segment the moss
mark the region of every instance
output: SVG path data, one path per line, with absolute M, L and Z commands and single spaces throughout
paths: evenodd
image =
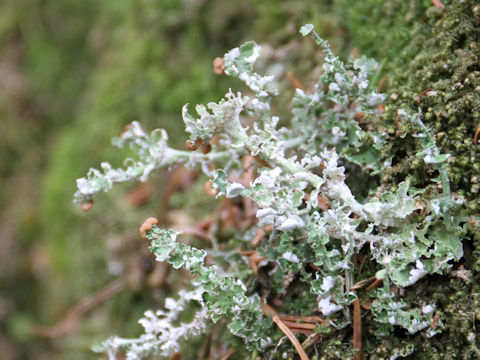
M 447 7 L 443 10 L 432 6 L 430 1 L 407 2 L 394 0 L 386 2 L 372 0 L 360 5 L 348 0 L 340 0 L 336 3 L 350 6 L 350 11 L 345 16 L 346 25 L 352 37 L 352 43 L 359 47 L 360 51 L 378 59 L 387 59 L 385 68 L 387 76 L 386 90 L 389 95 L 382 125 L 394 140 L 383 150 L 385 154 L 395 154 L 391 168 L 380 181 L 394 189 L 398 182 L 408 178 L 413 185 L 421 187 L 430 186 L 430 191 L 439 191 L 426 181 L 434 175 L 429 167 L 421 161 L 411 161 L 411 156 L 419 150 L 416 140 L 410 137 L 400 138 L 401 134 L 408 133 L 407 125 L 398 122 L 396 114 L 399 108 L 408 108 L 414 111 L 421 110 L 424 122 L 434 133 L 441 152 L 452 154 L 447 165 L 452 191 L 465 200 L 463 213 L 478 218 L 480 207 L 478 188 L 480 145 L 473 142 L 474 131 L 480 124 L 479 114 L 480 104 L 480 8 L 477 1 L 442 1 Z M 460 268 L 457 263 L 454 268 L 472 270 L 470 282 L 452 275 L 450 279 L 443 277 L 429 277 L 411 289 L 406 289 L 405 294 L 409 300 L 420 305 L 433 299 L 438 306 L 437 313 L 446 324 L 446 328 L 442 334 L 426 340 L 420 333 L 413 336 L 396 332 L 382 339 L 368 338 L 369 359 L 387 358 L 401 339 L 415 347 L 415 353 L 408 358 L 423 359 L 468 359 L 480 356 L 475 340 L 468 340 L 479 324 L 477 315 L 479 282 L 474 274 L 480 270 L 479 257 L 478 226 L 471 225 L 465 247 L 465 257 Z M 370 329 L 367 315 L 366 329 Z
M 386 124 L 394 123 L 397 110 L 401 107 L 409 107 L 413 110 L 421 109 L 425 123 L 434 131 L 441 151 L 452 155 L 448 167 L 452 190 L 463 194 L 468 202 L 469 214 L 478 214 L 480 200 L 472 183 L 472 178 L 479 174 L 480 166 L 476 166 L 480 153 L 480 146 L 473 143 L 473 136 L 480 123 L 479 113 L 480 105 L 480 67 L 479 69 L 480 39 L 479 19 L 474 10 L 476 5 L 475 1 L 456 2 L 446 7 L 444 11 L 425 7 L 421 2 L 415 5 L 397 1 L 391 1 L 384 5 L 382 15 L 387 19 L 380 23 L 390 26 L 409 14 L 409 19 L 393 34 L 388 35 L 388 44 L 394 44 L 393 48 L 387 51 L 381 41 L 374 44 L 360 41 L 363 50 L 377 58 L 387 57 L 388 93 L 394 94 L 395 100 L 390 97 L 384 119 Z M 408 155 L 402 153 L 403 163 L 395 172 L 397 178 L 401 174 L 411 173 L 412 168 L 417 175 L 426 170 L 417 164 L 408 165 L 408 156 L 415 151 L 415 147 L 397 146 Z M 404 132 L 401 127 L 390 128 L 392 135 Z M 378 34 L 388 33 L 387 29 L 379 26 Z M 403 34 L 409 32 L 410 40 L 405 43 Z M 353 18 L 351 26 L 359 26 Z M 373 29 L 367 24 L 366 29 Z M 420 176 L 417 181 L 422 181 Z

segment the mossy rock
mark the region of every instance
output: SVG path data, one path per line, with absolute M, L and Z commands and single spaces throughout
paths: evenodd
M 430 1 L 405 2 L 392 0 L 387 2 L 372 0 L 362 4 L 347 0 L 338 0 L 337 4 L 350 7 L 345 19 L 354 46 L 358 46 L 361 52 L 380 60 L 385 59 L 386 91 L 389 96 L 382 124 L 388 131 L 393 141 L 387 151 L 396 155 L 398 160 L 382 180 L 385 185 L 394 187 L 398 182 L 407 178 L 418 187 L 432 186 L 424 174 L 431 169 L 421 161 L 412 163 L 411 158 L 419 149 L 414 139 L 394 138 L 408 130 L 396 122 L 398 109 L 421 111 L 423 121 L 434 133 L 441 152 L 450 154 L 448 172 L 453 195 L 464 202 L 463 216 L 470 215 L 469 235 L 464 241 L 465 255 L 460 264 L 455 265 L 450 277 L 427 277 L 412 288 L 405 289 L 406 296 L 420 303 L 433 299 L 438 306 L 437 313 L 446 325 L 444 332 L 429 339 L 419 334 L 412 336 L 398 331 L 380 340 L 368 336 L 365 358 L 376 359 L 388 358 L 401 343 L 412 345 L 416 349 L 407 358 L 418 359 L 465 359 L 478 358 L 480 353 L 475 336 L 475 329 L 479 326 L 478 305 L 478 290 L 480 283 L 478 279 L 480 249 L 478 235 L 478 222 L 480 199 L 478 195 L 480 170 L 479 163 L 480 145 L 474 142 L 475 131 L 480 125 L 480 5 L 475 1 L 443 1 L 444 7 L 432 5 Z M 373 323 L 369 323 L 367 315 L 365 330 L 372 332 Z

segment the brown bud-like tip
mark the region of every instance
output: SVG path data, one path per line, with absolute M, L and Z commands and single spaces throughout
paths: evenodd
M 364 113 L 362 112 L 358 112 L 354 114 L 354 119 L 357 121 L 361 121 L 364 117 Z
M 212 146 L 208 143 L 206 144 L 201 145 L 201 150 L 203 154 L 207 154 L 212 150 Z
M 211 181 L 206 181 L 204 187 L 205 191 L 208 195 L 213 196 L 217 195 L 218 191 L 219 190 L 214 189 Z
M 93 206 L 93 200 L 89 200 L 88 202 L 84 202 L 80 203 L 80 207 L 82 211 L 86 212 L 90 211 Z
M 119 136 L 120 139 L 123 139 L 125 135 L 125 134 L 132 126 L 132 124 L 127 124 L 129 125 L 126 125 L 123 131 Z
M 203 140 L 202 138 L 198 138 L 194 144 L 192 141 L 188 140 L 186 142 L 186 146 L 187 150 L 192 151 L 193 151 L 197 150 L 200 146 Z
M 150 217 L 146 219 L 140 227 L 139 229 L 140 233 L 143 238 L 146 238 L 146 232 L 152 229 L 153 225 L 157 224 L 158 223 L 158 219 L 154 217 Z
M 213 60 L 213 72 L 216 74 L 220 75 L 224 74 L 224 62 L 223 58 L 219 57 L 218 57 Z
M 379 104 L 376 106 L 378 111 L 382 114 L 385 112 L 385 105 L 383 104 Z

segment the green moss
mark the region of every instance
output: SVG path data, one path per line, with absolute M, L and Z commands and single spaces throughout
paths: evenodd
M 397 122 L 397 111 L 401 108 L 408 108 L 414 111 L 421 110 L 424 122 L 434 133 L 441 152 L 452 154 L 447 166 L 452 190 L 460 198 L 464 199 L 463 214 L 478 216 L 480 207 L 478 188 L 480 145 L 473 143 L 474 132 L 479 125 L 480 90 L 480 23 L 478 2 L 472 1 L 457 2 L 443 1 L 446 6 L 444 10 L 432 6 L 430 1 L 405 2 L 401 1 L 368 1 L 366 5 L 347 0 L 338 0 L 342 6 L 350 5 L 350 10 L 345 16 L 347 27 L 350 31 L 354 46 L 359 46 L 361 52 L 379 59 L 387 59 L 385 70 L 387 77 L 386 89 L 389 96 L 382 124 L 391 136 L 391 145 L 384 149 L 384 154 L 395 154 L 391 168 L 380 181 L 394 189 L 398 182 L 408 178 L 413 185 L 422 187 L 431 186 L 427 192 L 440 191 L 426 181 L 432 176 L 432 169 L 421 161 L 411 161 L 412 155 L 419 151 L 416 139 L 399 137 L 408 132 L 407 125 Z M 478 278 L 470 272 L 471 282 L 452 275 L 451 281 L 441 278 L 428 278 L 405 293 L 410 300 L 420 305 L 433 298 L 438 306 L 437 313 L 447 326 L 444 333 L 427 340 L 420 335 L 412 336 L 396 333 L 383 339 L 369 338 L 370 359 L 388 358 L 400 338 L 415 347 L 414 359 L 467 359 L 477 357 L 479 353 L 474 341 L 468 340 L 478 324 L 476 313 L 479 285 Z M 480 251 L 478 239 L 472 242 L 478 232 L 478 225 L 471 225 L 466 243 L 464 266 L 467 270 L 480 271 L 479 260 Z

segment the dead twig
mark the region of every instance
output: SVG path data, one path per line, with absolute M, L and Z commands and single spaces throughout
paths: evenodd
M 212 341 L 213 333 L 213 331 L 207 335 L 207 336 L 201 347 L 197 357 L 197 360 L 205 360 L 209 354 Z
M 301 360 L 309 360 L 309 358 L 305 352 L 302 346 L 298 340 L 289 328 L 289 327 L 284 324 L 277 314 L 273 316 L 272 320 L 279 328 L 289 339 L 292 343 L 300 357 Z
M 237 351 L 233 349 L 229 351 L 220 358 L 220 360 L 227 360 Z
M 300 83 L 300 82 L 294 75 L 291 71 L 287 71 L 286 75 L 292 86 L 293 87 L 296 89 L 299 88 L 297 89 L 305 90 L 304 86 Z
M 362 356 L 362 323 L 361 310 L 360 301 L 358 298 L 353 305 L 353 347 L 358 349 L 357 355 L 355 356 L 354 360 L 361 360 Z
M 286 316 L 281 316 L 281 320 L 284 321 L 296 321 L 300 320 L 306 322 L 323 322 L 326 320 L 320 316 L 298 316 L 284 315 Z
M 115 280 L 105 287 L 94 293 L 87 296 L 76 303 L 57 324 L 50 326 L 31 326 L 28 331 L 36 336 L 53 339 L 65 336 L 72 332 L 83 315 L 111 298 L 125 289 L 125 282 L 122 280 Z
M 289 327 L 290 330 L 294 333 L 299 333 L 307 335 L 311 335 L 312 334 L 314 329 L 319 326 L 319 324 L 313 323 L 299 323 L 292 321 L 286 321 L 281 318 L 282 322 Z
M 361 274 L 364 264 L 367 258 L 367 257 L 368 256 L 364 255 L 359 267 L 358 274 L 359 275 Z
M 282 322 L 290 328 L 308 329 L 312 330 L 318 326 L 317 324 L 311 323 L 302 323 L 285 320 L 284 321 L 281 317 Z
M 351 288 L 351 290 L 357 290 L 367 285 L 367 284 L 372 282 L 372 280 L 376 279 L 375 277 L 371 277 L 366 279 L 365 279 L 358 282 L 354 284 Z
M 383 76 L 379 82 L 377 86 L 377 90 L 380 94 L 381 93 L 383 88 L 387 81 L 387 76 Z
M 141 183 L 137 185 L 134 189 L 125 196 L 125 200 L 132 206 L 138 207 L 146 203 L 150 199 L 153 194 L 155 190 L 154 184 L 150 181 L 149 182 Z
M 252 245 L 255 247 L 259 244 L 265 235 L 265 231 L 262 229 L 258 229 L 256 235 L 252 241 Z
M 368 292 L 373 289 L 377 287 L 381 284 L 382 284 L 382 280 L 380 279 L 375 279 L 375 281 L 365 289 L 365 292 Z
M 149 274 L 147 279 L 147 283 L 151 288 L 156 289 L 161 288 L 165 283 L 168 277 L 169 272 L 171 268 L 171 266 L 166 262 L 156 262 L 153 271 Z
M 269 318 L 274 316 L 278 316 L 278 312 L 271 306 L 266 303 L 266 301 L 264 304 L 264 299 L 263 297 L 260 303 L 262 304 L 263 303 L 263 305 L 261 305 L 261 308 L 264 315 Z
M 253 271 L 254 275 L 258 275 L 258 265 L 259 263 L 268 258 L 265 256 L 261 257 L 258 252 L 259 251 L 253 250 L 244 251 L 240 249 L 238 251 L 240 255 L 248 256 L 250 267 Z
M 268 225 L 259 230 L 258 228 L 256 235 L 252 241 L 252 245 L 255 247 L 258 245 L 266 234 L 267 232 L 271 232 L 273 229 L 272 225 Z
M 183 226 L 173 226 L 174 229 L 179 231 L 184 235 L 194 236 L 199 238 L 207 242 L 208 242 L 212 241 L 208 233 L 202 230 L 195 226 L 185 226 L 181 225 Z

